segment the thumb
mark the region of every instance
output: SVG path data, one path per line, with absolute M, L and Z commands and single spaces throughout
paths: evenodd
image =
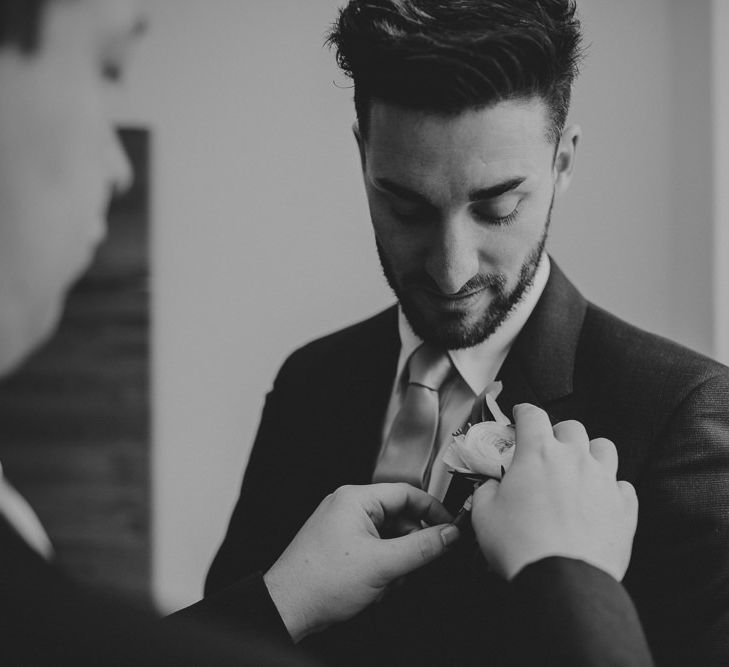
M 514 407 L 514 414 L 516 434 L 516 449 L 514 455 L 515 461 L 540 451 L 543 446 L 553 440 L 553 429 L 547 413 L 539 407 L 529 404 L 522 404 Z
M 489 479 L 484 483 L 474 492 L 472 514 L 474 518 L 486 510 L 495 497 L 500 487 L 500 481 L 493 479 Z
M 383 549 L 383 557 L 381 561 L 384 568 L 383 574 L 389 582 L 433 561 L 444 553 L 446 549 L 460 537 L 460 532 L 457 527 L 451 524 L 445 524 L 438 526 L 428 527 L 401 537 L 381 541 L 380 544 Z

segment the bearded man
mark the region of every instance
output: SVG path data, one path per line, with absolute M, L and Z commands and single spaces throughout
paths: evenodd
M 641 511 L 633 558 L 624 583 L 635 599 L 658 665 L 727 664 L 729 659 L 729 369 L 678 345 L 635 328 L 585 300 L 545 251 L 552 209 L 570 185 L 581 129 L 565 125 L 580 53 L 581 31 L 571 0 L 351 0 L 341 12 L 330 36 L 341 69 L 354 80 L 355 133 L 378 253 L 398 304 L 374 317 L 303 346 L 285 361 L 269 394 L 240 495 L 227 534 L 207 577 L 208 594 L 243 574 L 269 567 L 321 497 L 343 483 L 403 480 L 423 488 L 457 512 L 462 501 L 441 458 L 453 433 L 472 420 L 473 405 L 495 379 L 504 385 L 498 401 L 506 414 L 519 402 L 537 403 L 554 422 L 577 418 L 589 432 L 615 441 L 620 457 L 619 478 L 636 485 Z M 503 619 L 504 585 L 464 540 L 455 553 L 410 577 L 373 608 L 350 623 L 318 638 L 316 648 L 334 664 L 497 665 L 511 660 Z

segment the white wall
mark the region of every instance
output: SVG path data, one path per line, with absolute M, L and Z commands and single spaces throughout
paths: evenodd
M 729 4 L 724 0 L 712 0 L 712 19 L 713 33 L 712 46 L 714 118 L 713 126 L 715 137 L 714 172 L 715 204 L 714 267 L 715 350 L 717 358 L 725 364 L 729 364 L 729 39 Z
M 130 78 L 131 94 L 124 117 L 151 125 L 154 131 L 154 531 L 154 580 L 156 593 L 165 606 L 173 607 L 198 598 L 207 566 L 223 534 L 257 423 L 263 395 L 284 355 L 305 340 L 371 313 L 391 302 L 375 257 L 352 135 L 351 91 L 334 85 L 347 85 L 321 43 L 339 0 L 150 0 L 151 29 Z M 584 129 L 575 182 L 554 213 L 552 252 L 587 296 L 630 320 L 709 352 L 713 348 L 711 114 L 707 75 L 709 64 L 710 0 L 581 0 L 580 5 L 591 47 L 576 89 L 573 117 Z
M 571 189 L 556 213 L 551 250 L 587 297 L 634 323 L 680 341 L 706 353 L 712 353 L 712 249 L 713 235 L 710 73 L 710 2 L 703 0 L 582 0 L 578 2 L 584 24 L 588 52 L 576 87 L 571 118 L 583 126 L 584 136 L 579 151 L 577 173 Z

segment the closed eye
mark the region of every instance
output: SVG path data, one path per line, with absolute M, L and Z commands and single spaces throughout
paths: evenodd
M 471 209 L 472 213 L 477 219 L 487 224 L 497 226 L 502 226 L 510 224 L 517 218 L 519 206 L 524 198 L 508 194 L 491 201 L 483 201 L 472 204 Z
M 517 218 L 519 213 L 518 206 L 517 206 L 508 214 L 501 216 L 495 216 L 476 212 L 476 217 L 487 224 L 495 226 L 506 226 L 512 224 Z

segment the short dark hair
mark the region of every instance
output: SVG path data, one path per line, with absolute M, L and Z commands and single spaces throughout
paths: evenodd
M 580 22 L 577 18 L 574 0 L 351 0 L 339 13 L 326 42 L 335 48 L 338 66 L 353 80 L 356 112 L 361 132 L 366 135 L 371 100 L 376 100 L 416 110 L 452 115 L 471 109 L 484 108 L 503 100 L 539 97 L 546 103 L 550 114 L 549 138 L 557 142 L 566 123 L 572 88 L 582 54 Z
M 0 0 L 0 48 L 11 46 L 16 48 L 25 53 L 33 53 L 38 47 L 39 43 L 42 15 L 48 0 Z

